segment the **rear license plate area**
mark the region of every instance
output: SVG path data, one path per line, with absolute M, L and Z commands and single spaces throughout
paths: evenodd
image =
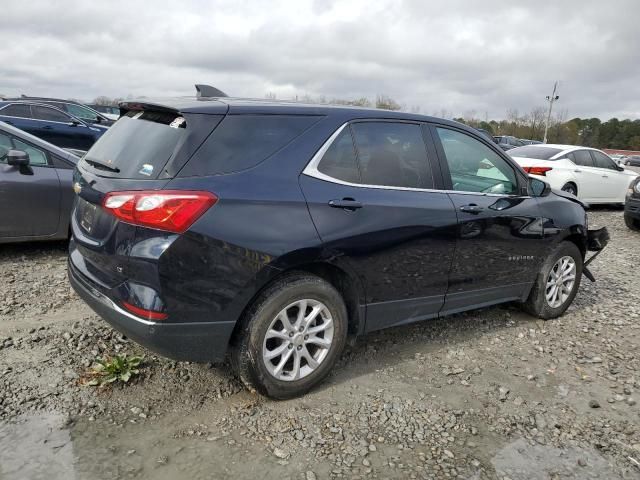
M 80 217 L 80 224 L 84 231 L 91 234 L 95 221 L 97 213 L 97 206 L 88 202 L 84 202 Z

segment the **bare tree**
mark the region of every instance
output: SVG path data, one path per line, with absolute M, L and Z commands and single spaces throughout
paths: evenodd
M 376 98 L 376 108 L 380 109 L 391 110 L 400 110 L 401 106 L 393 99 L 389 95 L 379 94 Z
M 506 115 L 506 119 L 508 123 L 507 127 L 508 127 L 509 134 L 515 136 L 520 122 L 519 113 L 517 109 L 507 109 Z
M 355 106 L 365 107 L 369 107 L 372 105 L 371 104 L 370 100 L 366 97 L 361 97 L 350 101 L 349 104 Z
M 472 109 L 467 111 L 463 114 L 464 123 L 471 126 L 475 126 L 479 123 L 476 117 L 477 111 Z
M 541 138 L 544 128 L 544 124 L 546 112 L 544 107 L 540 106 L 532 109 L 530 113 L 526 117 L 526 121 L 528 125 L 529 129 L 528 137 L 532 139 L 537 139 Z
M 114 106 L 118 105 L 119 102 L 124 101 L 124 98 L 120 97 L 112 98 L 105 96 L 99 96 L 94 99 L 92 103 L 98 105 Z

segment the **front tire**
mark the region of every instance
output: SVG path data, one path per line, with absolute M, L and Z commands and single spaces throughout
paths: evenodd
M 286 399 L 302 395 L 321 382 L 329 373 L 342 351 L 346 342 L 348 323 L 347 311 L 340 293 L 330 284 L 319 277 L 302 273 L 293 273 L 285 276 L 273 283 L 258 297 L 246 313 L 240 330 L 236 336 L 232 351 L 232 362 L 239 377 L 248 388 L 277 399 Z
M 636 219 L 635 219 L 628 215 L 624 215 L 624 219 L 625 223 L 629 229 L 636 231 L 640 231 L 640 221 Z
M 576 296 L 581 280 L 583 265 L 582 253 L 574 243 L 566 241 L 558 244 L 545 261 L 540 269 L 533 287 L 528 298 L 523 305 L 523 309 L 532 315 L 542 319 L 550 319 L 559 317 L 565 312 Z

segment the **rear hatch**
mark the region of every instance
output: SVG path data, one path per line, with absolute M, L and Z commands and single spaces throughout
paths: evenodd
M 74 188 L 77 194 L 72 215 L 71 227 L 73 235 L 70 247 L 70 258 L 72 267 L 84 276 L 90 285 L 103 291 L 115 288 L 129 277 L 129 269 L 133 268 L 131 257 L 137 254 L 131 251 L 135 244 L 137 227 L 119 220 L 101 206 L 106 194 L 112 192 L 161 190 L 176 174 L 224 116 L 227 106 L 219 103 L 219 113 L 205 114 L 184 112 L 180 110 L 152 104 L 129 103 L 122 104 L 123 116 L 96 142 L 79 163 L 74 173 Z

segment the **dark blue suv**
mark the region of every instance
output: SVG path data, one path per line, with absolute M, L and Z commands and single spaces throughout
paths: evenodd
M 48 104 L 17 100 L 15 101 L 0 101 L 0 120 L 16 127 L 59 147 L 83 150 L 87 150 L 107 131 L 107 127 L 89 123 L 65 112 L 60 109 Z
M 302 394 L 326 377 L 350 336 L 504 302 L 519 302 L 529 312 L 543 319 L 561 316 L 575 297 L 583 273 L 592 278 L 584 262 L 588 250 L 601 250 L 607 242 L 606 230 L 588 231 L 584 207 L 574 196 L 551 191 L 545 182 L 529 178 L 492 140 L 458 123 L 419 115 L 387 111 L 219 98 L 157 103 L 129 102 L 121 104 L 122 118 L 93 146 L 76 168 L 74 188 L 78 194 L 72 217 L 69 270 L 72 286 L 94 310 L 125 335 L 159 353 L 183 361 L 221 361 L 228 350 L 239 376 L 250 388 L 279 399 Z

